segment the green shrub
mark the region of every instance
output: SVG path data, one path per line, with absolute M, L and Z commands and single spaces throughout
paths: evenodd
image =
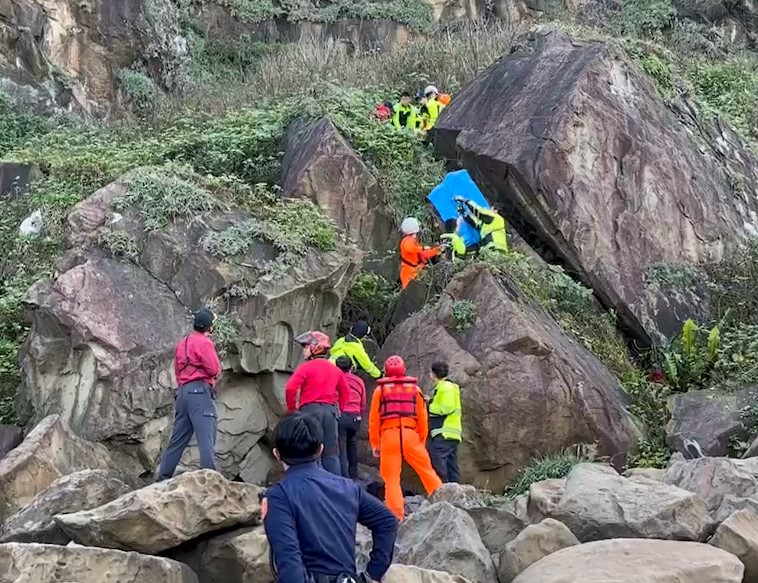
M 649 287 L 663 291 L 678 291 L 683 292 L 695 289 L 698 282 L 704 279 L 703 274 L 696 268 L 687 264 L 659 263 L 650 266 L 647 271 L 646 278 L 646 282 Z
M 755 292 L 758 287 L 758 238 L 753 237 L 737 248 L 732 250 L 719 262 L 706 263 L 703 267 L 707 275 L 707 280 L 710 297 L 710 304 L 714 319 L 718 321 L 725 320 L 729 323 L 746 324 L 758 324 L 758 296 Z
M 226 315 L 219 315 L 214 324 L 212 335 L 215 344 L 220 358 L 225 358 L 237 352 L 237 343 L 240 339 L 239 332 L 230 318 Z
M 360 320 L 364 320 L 368 322 L 372 329 L 373 336 L 380 345 L 384 343 L 392 328 L 391 323 L 393 313 L 396 307 L 400 292 L 399 286 L 388 281 L 377 273 L 363 272 L 356 277 L 342 305 L 342 320 L 349 325 Z
M 143 115 L 147 115 L 155 112 L 160 91 L 152 80 L 142 72 L 130 69 L 121 69 L 118 74 L 121 89 L 131 104 L 137 114 Z
M 132 260 L 136 260 L 139 254 L 139 249 L 133 237 L 128 232 L 117 230 L 103 230 L 98 237 L 98 242 L 99 246 L 111 253 L 113 256 Z
M 472 327 L 476 321 L 478 312 L 476 304 L 472 301 L 467 299 L 453 301 L 452 311 L 456 324 L 456 330 L 460 332 L 464 332 Z
M 666 467 L 670 454 L 665 441 L 665 427 L 669 418 L 667 402 L 672 389 L 666 384 L 650 382 L 643 373 L 637 370 L 632 370 L 625 374 L 622 380 L 622 384 L 630 399 L 630 412 L 646 427 L 646 436 L 638 442 L 638 453 L 629 457 L 626 464 L 630 467 L 650 467 L 659 468 Z
M 684 323 L 680 336 L 663 348 L 663 368 L 667 381 L 675 392 L 683 392 L 705 388 L 718 357 L 720 345 L 720 330 L 718 326 L 708 329 L 699 328 L 691 318 Z
M 669 27 L 674 19 L 675 13 L 671 0 L 625 0 L 621 12 L 621 24 L 624 33 L 642 37 L 653 35 Z
M 4 156 L 7 151 L 31 138 L 45 134 L 49 129 L 49 122 L 41 116 L 26 112 L 24 108 L 15 106 L 4 92 L 0 92 L 0 156 Z
M 530 486 L 535 483 L 549 479 L 556 479 L 565 478 L 576 465 L 590 461 L 571 453 L 564 453 L 562 454 L 535 458 L 524 468 L 519 473 L 513 485 L 506 490 L 506 496 L 513 497 L 528 493 Z

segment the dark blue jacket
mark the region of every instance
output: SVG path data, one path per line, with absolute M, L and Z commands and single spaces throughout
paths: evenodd
M 264 521 L 266 533 L 272 549 L 279 583 L 305 583 L 308 575 L 336 576 L 342 573 L 356 575 L 355 545 L 357 524 L 362 524 L 373 532 L 373 545 L 367 572 L 375 581 L 380 581 L 391 564 L 398 523 L 397 519 L 384 505 L 353 482 L 325 471 L 313 463 L 290 467 L 282 480 L 267 491 L 267 511 Z

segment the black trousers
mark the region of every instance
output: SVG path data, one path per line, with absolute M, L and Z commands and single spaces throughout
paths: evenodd
M 456 440 L 446 439 L 442 435 L 428 438 L 427 444 L 427 448 L 430 455 L 432 465 L 435 471 L 444 483 L 459 481 L 458 450 L 460 442 Z
M 338 410 L 335 406 L 326 404 L 311 403 L 301 406 L 300 411 L 312 416 L 320 422 L 324 432 L 324 449 L 321 458 L 321 464 L 324 469 L 336 475 L 341 475 L 339 452 Z
M 340 457 L 342 476 L 347 478 L 358 479 L 358 463 L 357 436 L 361 421 L 359 415 L 352 413 L 348 413 L 342 412 L 339 422 L 339 435 Z

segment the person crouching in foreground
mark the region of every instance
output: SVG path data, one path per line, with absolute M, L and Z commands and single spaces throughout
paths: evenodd
M 400 356 L 391 356 L 386 360 L 384 368 L 385 377 L 378 380 L 372 398 L 369 417 L 369 437 L 374 456 L 380 459 L 380 474 L 385 483 L 386 501 L 388 508 L 402 521 L 404 517 L 404 499 L 401 486 L 401 474 L 404 458 L 418 475 L 427 493 L 431 494 L 443 484 L 434 470 L 425 445 L 428 433 L 428 419 L 425 401 L 415 378 L 405 376 L 406 372 L 405 364 Z
M 381 581 L 391 564 L 398 524 L 397 519 L 381 502 L 360 488 L 355 482 L 333 475 L 318 466 L 317 460 L 323 450 L 322 426 L 312 417 L 300 412 L 286 416 L 276 428 L 274 434 L 274 456 L 285 465 L 286 473 L 282 480 L 267 491 L 263 506 L 264 527 L 271 547 L 273 567 L 277 583 L 329 583 L 346 582 L 365 583 Z M 373 537 L 373 545 L 366 573 L 357 573 L 355 553 L 357 523 L 371 529 Z

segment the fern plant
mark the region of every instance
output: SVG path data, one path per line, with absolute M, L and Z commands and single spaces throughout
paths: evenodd
M 663 349 L 663 369 L 669 384 L 674 392 L 683 392 L 703 388 L 719 356 L 720 338 L 720 329 L 717 325 L 709 329 L 699 327 L 691 318 L 684 323 L 680 336 Z

